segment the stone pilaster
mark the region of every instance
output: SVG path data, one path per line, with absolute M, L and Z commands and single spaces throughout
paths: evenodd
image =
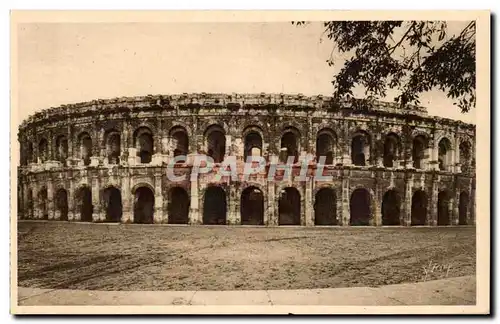
M 53 207 L 54 212 L 53 217 L 54 220 L 60 220 L 61 218 L 61 211 L 58 205 L 58 201 L 57 200 L 59 199 L 57 191 L 56 193 L 55 191 L 53 197 L 54 205 L 54 209 Z
M 351 156 L 348 154 L 343 153 L 342 158 L 341 157 L 342 162 L 341 163 L 345 166 L 351 166 L 353 165 L 352 162 Z
M 199 207 L 199 181 L 198 176 L 195 180 L 191 180 L 190 191 L 190 201 L 189 220 L 189 224 L 201 224 L 202 222 Z
M 153 139 L 154 143 L 153 144 L 153 150 L 152 155 L 158 154 L 162 155 L 162 139 L 163 135 L 162 124 L 161 119 L 157 119 L 156 131 L 155 131 L 153 135 Z
M 98 156 L 98 164 L 103 164 L 101 163 L 105 160 L 107 160 L 106 152 L 105 133 L 104 129 L 102 128 L 100 128 L 97 133 L 98 134 L 97 143 L 96 143 L 98 151 L 97 158 Z
M 342 212 L 342 195 L 341 193 L 342 189 L 338 190 L 340 188 L 336 187 L 334 188 L 335 192 L 335 202 L 334 200 L 335 208 L 335 225 L 343 225 Z M 315 198 L 313 194 L 313 210 L 314 208 Z
M 67 128 L 68 136 L 67 141 L 68 139 L 68 151 L 67 160 L 70 159 L 74 158 L 74 132 L 73 127 L 70 123 Z
M 427 225 L 433 226 L 437 226 L 437 214 L 438 192 L 439 194 L 438 182 L 439 180 L 437 175 L 433 175 L 435 176 L 432 179 L 432 190 L 429 198 L 429 202 L 427 206 Z
M 397 167 L 408 169 L 414 169 L 413 160 L 411 156 L 411 155 L 406 159 L 405 164 L 401 164 Z M 421 163 L 423 163 L 422 160 Z
M 349 171 L 347 170 L 342 170 L 341 172 L 343 173 L 342 178 L 341 197 L 341 207 L 339 210 L 339 216 L 342 220 L 341 224 L 344 226 L 349 226 L 350 222 L 350 190 Z
M 240 203 L 238 198 L 237 189 L 235 186 L 231 185 L 227 187 L 226 191 L 228 206 L 227 224 L 232 225 L 240 225 L 241 223 L 241 219 L 240 208 L 239 210 Z
M 49 132 L 47 140 L 48 145 L 46 154 L 47 160 L 48 161 L 52 161 L 56 158 L 54 158 L 55 154 L 54 149 L 55 151 L 54 145 L 54 141 L 52 132 Z
M 137 149 L 132 147 L 128 148 L 128 166 L 134 166 L 138 164 L 139 164 L 139 158 L 137 155 Z
M 307 137 L 307 146 L 302 149 L 305 157 L 308 154 L 310 154 L 314 160 L 316 158 L 317 146 L 316 148 L 317 133 L 312 133 L 314 130 L 311 116 L 308 116 L 307 121 L 306 135 Z
M 453 167 L 452 171 L 458 173 L 462 172 L 461 171 L 461 167 L 460 152 L 459 146 L 460 146 L 459 136 L 456 135 L 456 133 L 454 133 L 455 139 L 454 137 L 453 152 Z
M 22 138 L 18 138 L 19 148 L 19 166 L 22 166 L 27 165 L 27 158 L 26 160 L 27 154 L 27 144 L 26 139 Z
M 339 163 L 345 166 L 350 164 L 350 154 L 349 156 L 350 148 L 349 137 L 345 125 L 340 125 L 341 128 L 337 138 L 338 142 L 337 144 L 339 149 L 338 149 L 336 153 L 337 157 L 337 163 Z
M 454 225 L 454 206 L 455 198 L 453 194 L 452 194 L 448 202 L 448 207 L 447 205 L 448 216 L 449 218 L 448 225 Z M 458 217 L 458 212 L 457 215 Z M 458 218 L 457 219 L 458 221 Z
M 159 173 L 154 175 L 155 194 L 154 209 L 154 223 L 162 223 L 168 221 L 167 217 L 165 217 L 163 207 L 162 180 L 161 173 Z
M 375 185 L 373 189 L 373 197 L 371 197 L 371 209 L 372 217 L 370 218 L 370 222 L 369 224 L 373 226 L 381 226 L 383 222 L 382 221 L 381 203 L 383 194 L 379 188 Z
M 29 219 L 29 212 L 28 191 L 29 189 L 26 183 L 19 177 L 18 178 L 18 188 L 20 188 L 20 190 L 18 190 L 18 207 L 17 205 L 18 211 L 18 217 L 21 219 Z
M 128 143 L 129 133 L 127 123 L 124 122 L 122 125 L 122 131 L 120 139 L 120 164 L 123 165 L 127 165 L 128 159 L 128 149 L 129 145 Z
M 101 205 L 100 200 L 100 183 L 99 178 L 97 174 L 95 174 L 91 176 L 91 187 L 92 199 L 93 211 L 92 218 L 93 222 L 97 222 L 105 220 L 105 215 L 102 215 Z
M 24 219 L 26 218 L 25 199 L 25 193 L 24 195 L 25 189 L 25 188 L 22 182 L 21 184 L 21 179 L 18 175 L 17 180 L 18 180 L 17 187 L 17 218 L 20 219 Z M 18 173 L 19 171 L 19 166 L 18 168 Z
M 452 211 L 450 215 L 450 224 L 453 225 L 459 225 L 459 209 L 460 195 L 460 191 L 456 190 L 454 193 L 453 197 L 451 199 L 451 205 Z
M 102 161 L 104 165 L 107 165 L 108 163 L 107 150 L 107 145 L 106 141 L 107 139 L 104 133 L 104 129 L 100 129 L 98 133 L 99 134 L 98 143 L 99 148 L 99 153 L 100 161 Z
M 33 210 L 33 219 L 38 219 L 39 217 L 39 210 L 38 191 L 38 185 L 37 181 L 33 181 L 35 182 L 31 183 L 32 192 Z
M 99 166 L 100 159 L 99 156 L 91 156 L 90 159 L 90 166 L 96 167 Z
M 470 216 L 468 224 L 472 225 L 476 225 L 477 218 L 476 217 L 476 211 L 475 196 L 472 198 L 470 212 L 469 218 Z
M 162 145 L 162 137 L 163 132 L 161 128 L 161 121 L 160 118 L 157 122 L 157 129 L 155 133 L 153 135 L 153 148 L 151 164 L 157 166 L 161 166 L 163 162 Z
M 153 156 L 152 154 L 152 159 L 150 163 L 151 165 L 160 166 L 162 165 L 163 161 L 163 155 L 161 154 L 154 154 Z
M 312 189 L 313 185 L 313 181 L 311 178 L 311 180 L 304 182 L 305 192 L 304 202 L 305 216 L 305 220 L 303 224 L 301 221 L 301 225 L 310 226 L 314 226 L 314 215 L 313 198 Z
M 276 185 L 274 181 L 270 181 L 272 182 L 268 182 L 267 191 L 267 208 L 264 212 L 264 224 L 266 225 L 273 226 L 278 225 L 278 202 L 276 196 Z
M 68 196 L 68 221 L 79 220 L 79 218 L 77 219 L 77 215 L 79 215 L 76 210 L 75 201 L 75 187 L 74 180 L 70 179 L 69 183 Z
M 234 138 L 233 149 L 233 154 L 234 156 L 235 154 L 237 163 L 240 163 L 245 162 L 244 159 L 245 151 L 244 142 L 244 138 L 243 138 L 240 136 Z M 263 153 L 261 150 L 261 154 Z
M 122 191 L 121 189 L 122 203 L 122 220 L 121 218 L 122 223 L 133 223 L 134 219 L 132 202 L 133 204 L 133 194 L 130 187 L 130 177 L 126 174 L 122 176 L 121 183 Z
M 401 212 L 400 217 L 400 224 L 406 226 L 411 226 L 411 216 L 412 194 L 412 189 L 414 185 L 414 178 L 413 174 L 410 174 L 406 175 L 405 187 L 405 191 L 403 197 Z
M 18 177 L 18 197 L 17 201 L 18 205 L 17 204 L 18 212 L 18 218 L 21 219 L 28 219 L 29 211 L 28 207 L 27 198 L 28 194 L 27 193 L 28 189 L 26 184 L 22 181 L 20 177 Z
M 55 215 L 54 210 L 55 212 L 54 195 L 54 187 L 53 183 L 51 179 L 50 178 L 47 182 L 47 205 L 48 219 L 50 220 L 55 219 Z
M 409 131 L 404 135 L 404 137 L 402 140 L 402 151 L 400 154 L 404 162 L 400 164 L 401 169 L 402 168 L 409 169 L 414 169 L 413 162 L 413 138 L 411 135 L 411 131 L 407 130 Z
M 161 152 L 162 154 L 167 156 L 168 158 L 169 159 L 173 157 L 174 155 L 174 150 L 172 141 L 173 141 L 171 136 L 167 133 L 166 133 L 162 136 L 161 141 Z
M 194 116 L 192 118 L 192 132 L 193 130 L 192 136 L 190 136 L 188 140 L 189 142 L 189 152 L 191 156 L 194 154 L 200 153 L 199 152 L 203 144 L 203 135 L 198 135 L 198 131 L 197 118 L 198 117 Z
M 367 164 L 372 164 L 372 163 L 378 167 L 383 167 L 384 149 L 384 144 L 381 133 L 375 133 L 372 142 L 371 146 L 373 149 L 371 150 L 374 154 L 372 161 L 367 160 Z
M 98 129 L 96 129 L 91 132 L 89 132 L 90 137 L 91 135 L 92 142 L 91 153 L 91 157 L 96 157 L 98 158 L 100 154 L 100 145 L 101 145 L 99 140 L 100 136 L 99 133 L 100 133 Z
M 428 150 L 430 151 L 429 154 L 430 157 L 428 169 L 431 170 L 439 170 L 438 155 L 438 151 L 437 142 L 433 139 L 429 141 L 429 146 Z
M 223 160 L 224 160 L 229 156 L 232 154 L 233 154 L 232 149 L 232 136 L 228 134 L 226 134 L 225 137 L 225 154 Z
M 366 165 L 374 165 L 375 163 L 375 158 L 377 157 L 373 157 L 374 146 L 375 144 L 373 138 L 369 134 L 367 138 L 367 136 L 364 136 L 364 140 L 365 142 L 368 141 L 369 143 L 369 145 L 367 147 L 366 143 L 363 149 L 363 150 L 365 154 L 365 161 Z

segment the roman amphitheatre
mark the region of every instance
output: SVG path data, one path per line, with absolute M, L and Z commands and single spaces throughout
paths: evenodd
M 354 101 L 337 102 L 328 97 L 278 94 L 211 94 L 201 93 L 117 98 L 65 105 L 40 111 L 21 123 L 19 128 L 20 164 L 18 171 L 18 236 L 19 285 L 46 288 L 132 290 L 179 289 L 242 289 L 331 287 L 386 284 L 422 280 L 422 267 L 430 261 L 453 265 L 451 276 L 475 274 L 475 125 L 428 115 L 425 107 L 402 108 L 393 103 Z M 249 156 L 262 156 L 267 164 L 263 169 L 247 178 L 217 177 L 216 173 L 228 156 L 235 156 L 239 170 Z M 215 163 L 212 171 L 181 181 L 169 181 L 166 170 L 176 156 L 187 156 L 173 165 L 174 174 L 190 174 L 196 154 L 209 155 Z M 320 170 L 333 181 L 303 180 L 299 175 L 302 160 L 307 153 L 314 157 L 306 166 L 308 175 Z M 271 182 L 268 178 L 269 167 L 282 165 L 291 159 L 294 163 L 289 174 L 279 169 Z

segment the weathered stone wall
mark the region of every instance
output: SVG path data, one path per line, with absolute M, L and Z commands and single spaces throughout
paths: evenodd
M 221 186 L 225 191 L 227 208 L 226 224 L 241 224 L 240 205 L 243 191 L 252 185 L 264 194 L 264 225 L 278 225 L 278 200 L 285 187 L 295 187 L 300 195 L 300 225 L 310 226 L 315 224 L 315 195 L 323 187 L 335 189 L 336 224 L 349 226 L 351 194 L 358 188 L 366 188 L 370 196 L 370 225 L 382 225 L 382 200 L 388 190 L 395 190 L 400 198 L 400 225 L 411 225 L 412 196 L 419 190 L 425 192 L 427 199 L 426 225 L 437 225 L 438 192 L 447 192 L 452 225 L 459 224 L 460 194 L 467 193 L 467 224 L 474 224 L 475 166 L 475 127 L 458 121 L 428 116 L 423 108 L 398 109 L 395 105 L 376 102 L 365 104 L 333 103 L 330 98 L 281 95 L 188 95 L 154 96 L 102 100 L 53 108 L 36 114 L 20 125 L 21 164 L 19 168 L 19 218 L 38 218 L 59 219 L 61 214 L 56 195 L 61 188 L 67 192 L 68 220 L 81 220 L 80 188 L 89 188 L 92 196 L 92 220 L 98 222 L 107 220 L 103 193 L 108 187 L 118 188 L 121 194 L 122 222 L 133 222 L 136 191 L 143 186 L 149 188 L 154 195 L 154 223 L 169 223 L 170 199 L 171 188 L 182 187 L 189 196 L 189 224 L 203 224 L 204 193 L 211 186 Z M 278 162 L 283 134 L 289 131 L 296 136 L 298 155 L 316 155 L 318 134 L 326 130 L 333 140 L 333 161 L 326 166 L 324 173 L 333 176 L 332 182 L 302 181 L 293 176 L 281 181 L 268 181 L 265 170 L 247 180 L 214 179 L 213 172 L 180 182 L 171 182 L 167 177 L 167 164 L 174 156 L 177 140 L 172 133 L 173 129 L 182 129 L 188 137 L 188 162 L 176 165 L 175 173 L 190 173 L 194 154 L 209 154 L 208 131 L 215 126 L 225 135 L 225 156 L 236 156 L 240 171 L 244 160 L 245 138 L 251 132 L 258 133 L 262 140 L 261 153 L 269 165 Z M 141 164 L 138 129 L 146 129 L 153 139 L 151 162 Z M 363 133 L 365 165 L 353 165 L 353 137 Z M 384 166 L 385 142 L 390 133 L 398 141 L 392 167 Z M 112 132 L 120 135 L 118 162 L 108 160 L 109 151 L 108 138 Z M 412 159 L 415 139 L 418 135 L 426 140 L 420 167 L 416 168 Z M 92 144 L 88 163 L 83 160 L 82 136 L 85 132 L 90 136 Z M 459 149 L 464 142 L 469 150 L 466 160 Z M 311 175 L 318 166 L 316 160 L 308 165 Z M 440 146 L 450 143 L 442 158 Z M 41 192 L 47 196 L 43 203 L 38 198 Z M 300 166 L 296 165 L 293 173 L 298 174 Z

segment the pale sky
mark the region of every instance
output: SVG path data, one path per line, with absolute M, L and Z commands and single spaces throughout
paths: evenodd
M 332 95 L 331 79 L 341 66 L 329 67 L 326 62 L 331 53 L 333 44 L 324 36 L 321 42 L 322 26 L 318 22 L 302 28 L 282 23 L 72 23 L 20 24 L 18 32 L 18 84 L 19 122 L 39 110 L 64 104 L 117 97 L 157 94 L 200 93 L 300 93 L 307 95 Z M 441 91 L 432 91 L 421 96 L 421 105 L 426 106 L 430 115 L 445 117 L 475 123 L 474 111 L 464 115 Z M 392 101 L 393 95 L 385 100 Z

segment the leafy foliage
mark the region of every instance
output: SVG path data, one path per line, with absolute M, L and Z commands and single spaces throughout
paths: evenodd
M 469 22 L 458 35 L 450 35 L 445 21 L 331 21 L 324 22 L 325 34 L 334 44 L 334 50 L 348 56 L 338 74 L 333 77 L 334 98 L 353 97 L 353 88 L 358 85 L 365 89 L 365 93 L 370 99 L 376 96 L 385 97 L 387 89 L 396 89 L 399 94 L 393 99 L 403 106 L 411 104 L 420 104 L 419 95 L 434 88 L 446 92 L 448 97 L 454 99 L 457 106 L 465 113 L 475 106 L 475 82 L 476 78 L 475 65 L 475 21 Z M 326 61 L 330 67 L 337 63 L 332 56 Z M 306 25 L 308 22 L 292 22 L 296 25 Z

